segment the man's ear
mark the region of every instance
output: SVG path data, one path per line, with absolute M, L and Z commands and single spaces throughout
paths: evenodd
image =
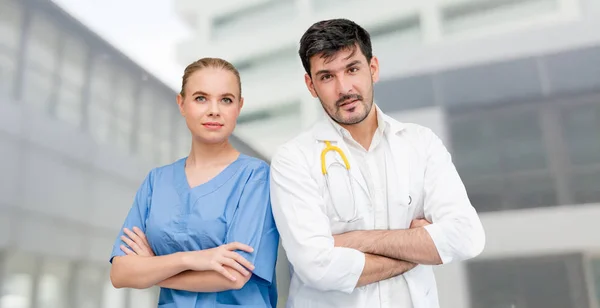
M 379 79 L 379 65 L 378 58 L 374 56 L 373 56 L 371 60 L 369 65 L 372 77 L 373 83 L 377 82 Z
M 308 73 L 306 73 L 305 76 L 305 82 L 307 87 L 311 94 L 314 98 L 317 98 L 317 94 L 314 88 L 314 84 L 312 80 L 312 79 Z

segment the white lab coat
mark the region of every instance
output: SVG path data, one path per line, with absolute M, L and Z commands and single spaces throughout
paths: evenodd
M 350 163 L 352 176 L 368 191 L 363 177 L 352 157 L 341 135 L 328 120 L 324 119 L 317 123 L 313 128 L 281 146 L 271 160 L 271 193 L 273 213 L 285 251 L 291 265 L 292 275 L 287 307 L 384 307 L 389 305 L 381 304 L 378 291 L 370 285 L 354 288 L 364 267 L 365 258 L 363 253 L 353 249 L 335 247 L 332 235 L 354 230 L 371 230 L 373 221 L 368 196 L 355 189 L 360 220 L 350 223 L 335 221 L 330 198 L 328 190 L 321 169 L 320 155 L 325 146 L 323 141 L 328 140 L 342 149 Z M 476 212 L 469 200 L 464 186 L 451 160 L 450 155 L 438 137 L 429 129 L 415 124 L 401 123 L 381 113 L 385 122 L 391 126 L 384 134 L 392 150 L 396 177 L 390 188 L 399 191 L 397 200 L 388 200 L 390 220 L 390 229 L 407 229 L 414 218 L 424 218 L 433 223 L 425 228 L 433 240 L 444 264 L 475 257 L 482 252 L 485 242 L 484 230 Z M 437 289 L 432 266 L 419 265 L 404 275 L 408 285 L 414 308 L 439 308 Z M 335 160 L 339 155 L 328 154 L 328 166 Z M 394 292 L 392 283 L 382 292 Z

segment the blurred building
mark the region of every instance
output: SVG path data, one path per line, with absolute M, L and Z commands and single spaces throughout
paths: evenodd
M 139 185 L 152 167 L 171 162 L 189 153 L 190 135 L 175 103 L 176 90 L 169 88 L 48 0 L 0 0 L 0 308 L 156 308 L 156 289 L 134 291 L 114 289 L 109 280 L 109 258 L 114 241 Z M 248 155 L 260 155 L 238 139 L 234 138 L 234 145 Z
M 376 101 L 383 110 L 399 120 L 424 124 L 439 134 L 453 153 L 454 160 L 486 227 L 488 242 L 485 252 L 475 261 L 438 267 L 437 275 L 442 307 L 479 308 L 598 307 L 600 299 L 600 228 L 596 223 L 600 215 L 600 50 L 600 3 L 596 0 L 424 0 L 417 1 L 299 0 L 236 0 L 216 2 L 189 0 L 175 0 L 179 15 L 196 31 L 196 36 L 181 44 L 178 55 L 182 64 L 193 60 L 197 50 L 229 59 L 240 69 L 247 105 L 237 134 L 269 158 L 276 147 L 322 116 L 319 103 L 310 97 L 303 80 L 304 72 L 297 54 L 298 42 L 304 30 L 317 20 L 339 17 L 351 18 L 371 32 L 375 55 L 381 60 L 381 80 L 376 86 Z

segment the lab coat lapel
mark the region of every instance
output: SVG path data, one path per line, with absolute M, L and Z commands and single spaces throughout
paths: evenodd
M 359 185 L 367 192 L 369 191 L 364 178 L 346 143 L 344 141 L 340 133 L 335 129 L 333 125 L 326 120 L 321 120 L 313 129 L 314 135 L 317 142 L 317 147 L 318 158 L 320 159 L 320 155 L 325 146 L 325 141 L 330 141 L 335 146 L 339 147 L 346 156 L 350 166 L 350 173 Z M 335 160 L 331 159 L 333 152 L 327 154 L 327 167 Z M 337 159 L 342 162 L 340 157 L 336 154 Z
M 387 139 L 391 150 L 392 160 L 394 167 L 395 175 L 394 179 L 388 178 L 388 183 L 393 183 L 391 188 L 398 193 L 390 194 L 397 197 L 395 200 L 391 200 L 390 204 L 400 204 L 406 206 L 411 205 L 412 201 L 409 188 L 410 186 L 410 165 L 408 151 L 408 145 L 402 137 L 400 132 L 396 130 L 391 130 L 386 133 Z

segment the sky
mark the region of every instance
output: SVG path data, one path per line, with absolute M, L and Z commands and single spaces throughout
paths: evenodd
M 191 36 L 191 32 L 176 14 L 171 0 L 52 0 L 70 14 L 106 40 L 160 80 L 178 91 L 184 66 L 178 63 L 176 57 L 176 47 L 178 43 Z

